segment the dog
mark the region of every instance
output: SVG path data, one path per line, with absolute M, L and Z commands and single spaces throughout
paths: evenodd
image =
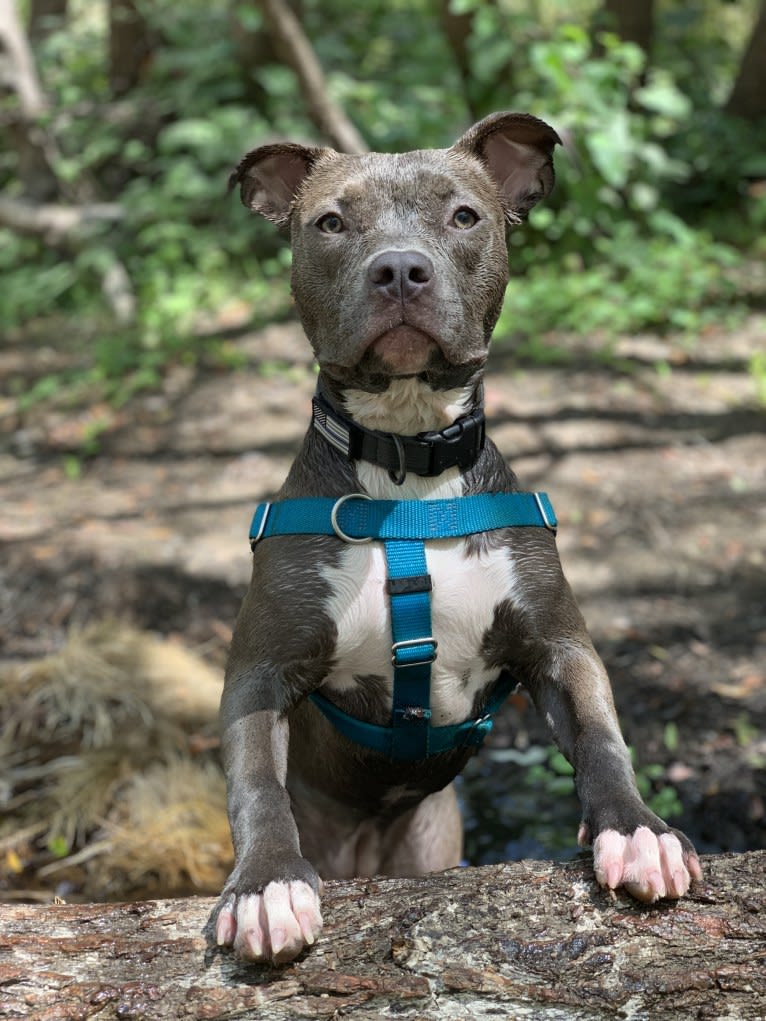
M 246 960 L 288 962 L 316 941 L 320 931 L 322 879 L 377 875 L 414 876 L 459 865 L 463 831 L 452 782 L 491 727 L 491 716 L 518 682 L 526 687 L 574 770 L 583 815 L 578 840 L 593 844 L 595 876 L 603 888 L 623 887 L 640 901 L 682 897 L 702 871 L 693 845 L 643 805 L 617 719 L 609 681 L 560 566 L 555 544 L 555 515 L 546 495 L 521 493 L 514 475 L 484 431 L 482 376 L 508 278 L 507 234 L 554 185 L 553 151 L 560 138 L 548 124 L 526 113 L 497 113 L 479 121 L 448 149 L 353 155 L 291 143 L 263 145 L 244 156 L 230 178 L 246 207 L 291 232 L 293 297 L 320 369 L 311 425 L 275 503 L 261 506 L 253 519 L 253 577 L 236 623 L 221 702 L 222 750 L 236 863 L 211 918 L 215 939 Z

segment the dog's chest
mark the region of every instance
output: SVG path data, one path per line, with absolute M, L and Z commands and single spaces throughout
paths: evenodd
M 432 668 L 431 699 L 434 726 L 464 721 L 471 715 L 475 695 L 497 676 L 498 670 L 488 667 L 482 652 L 485 637 L 493 625 L 495 606 L 513 593 L 513 567 L 506 549 L 499 549 L 484 553 L 467 555 L 464 538 L 426 542 L 426 560 L 432 583 L 431 604 L 432 633 L 438 644 L 437 656 Z M 333 668 L 325 683 L 330 690 L 345 691 L 365 683 L 365 678 L 384 678 L 390 696 L 393 686 L 391 619 L 385 553 L 381 543 L 346 548 L 338 566 L 324 570 L 332 592 L 328 610 L 338 629 Z

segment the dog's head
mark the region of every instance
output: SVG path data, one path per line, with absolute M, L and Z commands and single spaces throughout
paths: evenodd
M 290 143 L 266 145 L 246 154 L 230 177 L 231 188 L 239 185 L 243 204 L 279 225 L 289 226 L 293 253 L 292 288 L 305 330 L 322 369 L 343 385 L 378 388 L 395 376 L 421 376 L 437 387 L 462 384 L 484 365 L 492 332 L 500 312 L 508 276 L 506 228 L 522 221 L 534 204 L 550 192 L 554 179 L 552 155 L 559 136 L 548 124 L 527 114 L 497 113 L 477 123 L 448 149 L 352 155 Z

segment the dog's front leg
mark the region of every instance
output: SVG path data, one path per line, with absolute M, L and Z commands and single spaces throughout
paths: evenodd
M 691 880 L 701 878 L 701 867 L 694 847 L 682 832 L 670 828 L 641 801 L 628 751 L 620 731 L 607 674 L 585 632 L 578 636 L 546 643 L 543 654 L 529 685 L 534 701 L 550 725 L 558 745 L 574 767 L 576 784 L 583 812 L 578 839 L 581 843 L 593 843 L 595 875 L 600 885 L 613 889 L 622 886 L 638 900 L 652 902 L 662 897 L 677 898 L 687 893 Z
M 278 682 L 273 668 L 255 668 L 240 678 L 227 678 L 221 709 L 223 723 L 222 748 L 227 781 L 229 818 L 237 863 L 225 886 L 214 916 L 217 944 L 232 946 L 243 959 L 289 961 L 315 940 L 322 926 L 319 897 L 322 883 L 310 863 L 301 856 L 298 832 L 285 786 L 289 736 L 288 718 L 275 710 L 256 707 L 263 704 L 263 689 Z

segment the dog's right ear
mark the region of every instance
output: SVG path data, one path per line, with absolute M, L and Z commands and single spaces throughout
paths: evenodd
M 326 150 L 307 147 L 294 143 L 277 143 L 259 147 L 246 154 L 229 177 L 229 192 L 239 184 L 241 201 L 247 208 L 259 213 L 281 227 L 287 226 L 295 196 L 319 157 Z

